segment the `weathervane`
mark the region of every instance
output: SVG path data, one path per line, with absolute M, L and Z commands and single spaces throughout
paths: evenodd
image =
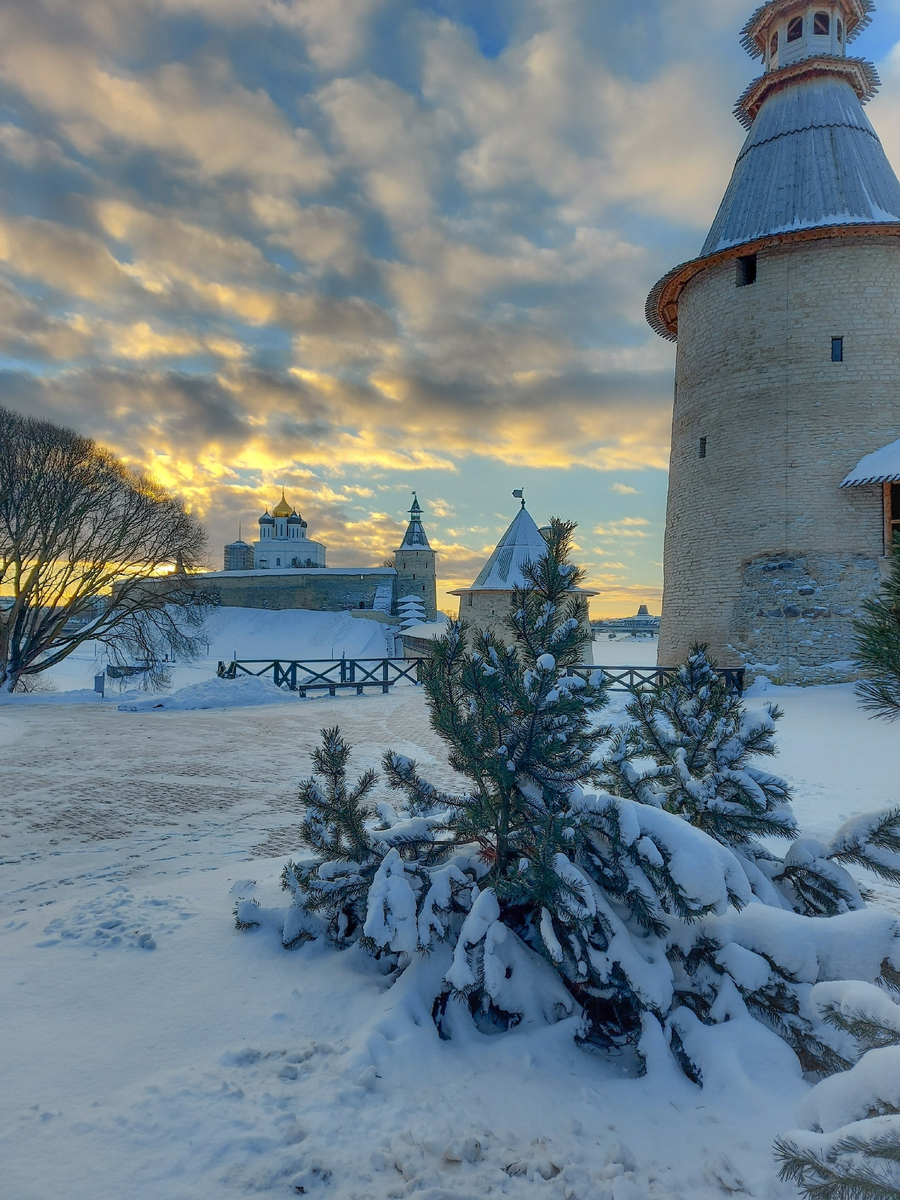
M 524 510 L 525 506 L 524 493 L 523 495 L 524 489 L 520 489 L 513 490 L 512 494 L 514 498 L 518 498 L 521 502 L 521 506 Z

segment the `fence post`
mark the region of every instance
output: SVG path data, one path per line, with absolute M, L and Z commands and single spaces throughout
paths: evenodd
M 383 681 L 382 686 L 382 690 L 383 694 L 387 694 L 389 690 L 389 659 L 385 658 L 383 661 L 382 670 L 382 677 Z

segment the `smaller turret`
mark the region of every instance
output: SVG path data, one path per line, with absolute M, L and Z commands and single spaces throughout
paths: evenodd
M 413 502 L 409 511 L 410 520 L 402 542 L 395 552 L 394 563 L 397 574 L 397 598 L 421 597 L 427 622 L 435 620 L 437 615 L 436 598 L 436 556 L 428 541 L 422 522 L 422 511 L 415 492 L 413 492 Z

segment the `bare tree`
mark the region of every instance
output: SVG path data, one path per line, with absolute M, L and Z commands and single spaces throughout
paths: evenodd
M 134 472 L 92 440 L 55 424 L 21 416 L 0 407 L 0 688 L 11 692 L 20 681 L 56 665 L 89 639 L 102 643 L 114 663 L 136 658 L 146 665 L 150 679 L 166 676 L 165 657 L 195 658 L 202 648 L 203 599 L 189 573 L 200 566 L 205 543 L 204 529 L 182 502 L 145 475 Z

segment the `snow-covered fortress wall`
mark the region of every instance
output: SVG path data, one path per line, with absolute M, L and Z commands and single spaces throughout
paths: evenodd
M 396 606 L 397 574 L 392 568 L 315 568 L 259 571 L 239 571 L 208 573 L 196 578 L 204 592 L 221 605 L 275 610 L 288 609 L 305 609 L 317 611 L 336 611 L 351 609 L 391 613 Z
M 197 579 L 199 585 L 222 605 L 266 609 L 305 609 L 327 611 L 353 609 L 400 615 L 403 599 L 413 596 L 421 601 L 428 621 L 436 618 L 436 553 L 430 546 L 422 521 L 422 510 L 414 493 L 406 534 L 393 556 L 394 566 L 325 568 L 325 546 L 306 537 L 307 523 L 291 507 L 283 495 L 270 516 L 267 510 L 258 520 L 261 538 L 251 546 L 239 539 L 225 547 L 225 571 L 205 573 Z

